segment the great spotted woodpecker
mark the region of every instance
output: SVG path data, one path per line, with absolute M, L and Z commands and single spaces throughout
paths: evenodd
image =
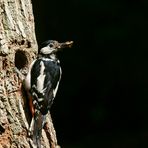
M 60 49 L 70 47 L 73 43 L 72 41 L 63 43 L 60 43 L 56 41 L 52 40 L 49 40 L 41 44 L 41 47 L 39 47 L 38 55 L 36 59 L 34 60 L 30 66 L 28 73 L 24 81 L 25 91 L 26 89 L 29 99 L 29 104 L 32 115 L 32 120 L 31 122 L 29 131 L 33 134 L 33 142 L 36 147 L 39 148 L 41 147 L 41 143 L 40 141 L 42 130 L 43 127 L 45 122 L 46 116 L 51 106 L 56 95 L 59 84 L 61 77 L 61 71 L 60 62 L 57 57 L 56 54 Z

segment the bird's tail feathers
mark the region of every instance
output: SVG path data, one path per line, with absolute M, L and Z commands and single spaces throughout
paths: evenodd
M 34 120 L 33 135 L 33 140 L 34 146 L 35 144 L 37 148 L 41 148 L 41 141 L 42 129 L 44 125 L 45 121 L 45 115 L 42 115 L 40 111 L 36 111 L 35 113 Z

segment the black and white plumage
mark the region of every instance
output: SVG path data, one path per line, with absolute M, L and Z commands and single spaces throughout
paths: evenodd
M 32 114 L 32 119 L 30 127 L 30 131 L 33 132 L 33 140 L 34 144 L 37 148 L 41 148 L 40 139 L 45 120 L 45 117 L 49 110 L 51 106 L 56 95 L 59 84 L 61 77 L 61 70 L 60 63 L 56 56 L 57 51 L 58 51 L 62 48 L 69 47 L 73 42 L 58 43 L 57 41 L 49 40 L 45 42 L 44 42 L 39 49 L 38 57 L 34 60 L 30 66 L 29 71 L 25 79 L 25 88 L 28 94 L 29 99 L 29 103 Z

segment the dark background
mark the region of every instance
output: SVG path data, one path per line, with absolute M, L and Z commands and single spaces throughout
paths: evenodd
M 48 39 L 54 39 L 60 41 L 74 40 L 74 46 L 70 49 L 66 49 L 62 52 L 59 55 L 63 72 L 62 78 L 56 99 L 52 107 L 51 112 L 56 131 L 59 144 L 64 148 L 148 148 L 148 53 L 148 17 L 147 13 L 148 7 L 148 2 L 145 0 L 138 1 L 122 0 L 119 1 L 115 0 L 61 0 L 32 0 L 35 19 L 36 31 L 37 39 L 39 44 Z

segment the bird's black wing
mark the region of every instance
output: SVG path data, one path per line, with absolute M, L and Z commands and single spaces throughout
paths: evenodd
M 52 104 L 53 100 L 54 99 L 58 83 L 59 83 L 60 77 L 60 66 L 58 62 L 47 59 L 37 59 L 32 68 L 31 75 L 32 73 L 31 83 L 32 89 L 34 94 L 33 95 L 38 104 L 37 105 L 42 113 L 45 114 L 47 113 L 49 109 Z

